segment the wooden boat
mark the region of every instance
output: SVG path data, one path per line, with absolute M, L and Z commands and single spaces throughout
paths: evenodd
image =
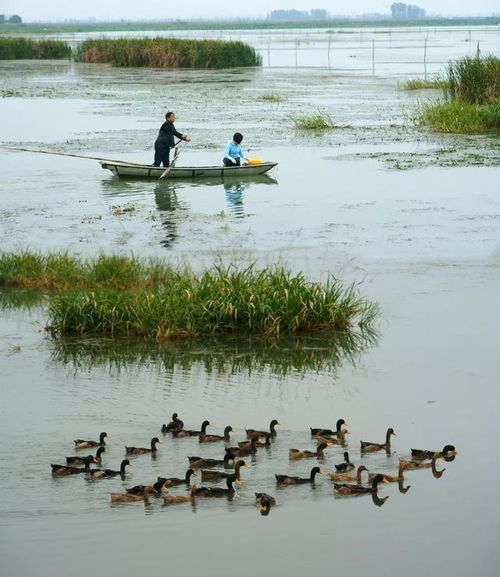
M 264 163 L 229 167 L 221 166 L 173 167 L 165 174 L 164 179 L 184 179 L 240 177 L 245 176 L 262 175 L 279 164 L 275 162 L 262 162 Z M 114 174 L 121 178 L 146 178 L 159 179 L 167 169 L 163 167 L 155 167 L 150 165 L 113 161 L 102 160 L 100 164 L 103 169 L 109 170 Z

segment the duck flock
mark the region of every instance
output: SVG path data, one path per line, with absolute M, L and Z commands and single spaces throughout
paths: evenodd
M 182 477 L 158 477 L 153 481 L 127 488 L 125 493 L 110 492 L 110 503 L 123 503 L 142 501 L 148 504 L 151 497 L 157 497 L 166 505 L 195 502 L 199 497 L 225 497 L 231 500 L 241 482 L 242 469 L 248 468 L 245 458 L 251 457 L 254 462 L 259 450 L 276 444 L 278 420 L 272 419 L 267 430 L 246 429 L 246 439 L 234 444 L 231 434 L 235 432 L 231 426 L 226 426 L 222 435 L 206 433 L 211 422 L 204 420 L 199 430 L 184 429 L 184 423 L 175 412 L 170 423 L 161 425 L 162 436 L 170 435 L 175 438 L 198 438 L 200 448 L 216 443 L 225 444 L 218 459 L 202 456 L 187 456 L 187 470 Z M 287 451 L 289 460 L 316 459 L 321 462 L 329 448 L 339 446 L 344 460 L 335 464 L 331 472 L 324 471 L 320 466 L 314 466 L 303 476 L 295 476 L 279 473 L 275 474 L 276 487 L 316 483 L 317 475 L 327 475 L 333 483 L 334 493 L 339 496 L 370 494 L 376 506 L 384 504 L 389 497 L 378 497 L 378 486 L 383 483 L 398 483 L 400 492 L 406 493 L 411 486 L 404 486 L 404 473 L 409 470 L 430 468 L 435 477 L 440 477 L 445 469 L 438 470 L 435 463 L 439 459 L 452 462 L 457 453 L 453 445 L 446 445 L 440 450 L 411 449 L 408 459 L 399 458 L 399 467 L 395 473 L 371 471 L 363 464 L 351 463 L 347 449 L 348 421 L 338 418 L 335 429 L 319 428 L 310 428 L 311 441 L 316 443 L 315 447 L 302 450 L 291 448 Z M 134 464 L 129 457 L 144 455 L 155 456 L 162 441 L 156 436 L 151 439 L 150 447 L 125 446 L 125 457 L 117 470 L 100 468 L 110 435 L 103 431 L 97 440 L 76 439 L 73 446 L 76 451 L 96 449 L 96 453 L 83 456 L 75 455 L 66 457 L 66 464 L 51 464 L 52 475 L 58 477 L 81 474 L 90 479 L 100 479 L 118 477 L 126 481 L 128 468 Z M 360 441 L 360 455 L 383 451 L 391 455 L 391 440 L 396 434 L 392 427 L 386 430 L 385 442 Z M 275 498 L 267 493 L 255 491 L 255 504 L 261 515 L 267 515 L 276 503 Z M 182 488 L 185 493 L 171 493 L 171 489 L 177 487 Z

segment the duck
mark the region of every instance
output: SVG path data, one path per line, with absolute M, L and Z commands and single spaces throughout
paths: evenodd
M 345 495 L 361 494 L 376 493 L 380 482 L 386 483 L 387 481 L 384 480 L 384 475 L 378 473 L 374 478 L 372 482 L 370 487 L 365 487 L 361 485 L 357 484 L 356 485 L 341 483 L 334 483 L 334 489 L 338 494 Z
M 263 436 L 265 437 L 265 441 L 260 441 L 259 439 L 260 435 L 255 435 L 248 440 L 238 442 L 238 446 L 241 448 L 246 448 L 251 447 L 251 444 L 253 437 L 257 437 L 255 444 L 256 447 L 270 446 L 271 434 L 272 433 L 266 432 Z
M 102 469 L 96 469 L 87 471 L 91 477 L 97 479 L 108 477 L 112 477 L 120 475 L 122 478 L 125 477 L 126 471 L 126 466 L 133 466 L 131 462 L 127 458 L 121 461 L 120 470 Z
M 179 417 L 177 413 L 173 413 L 172 417 L 172 421 L 168 423 L 168 425 L 164 424 L 162 425 L 161 432 L 165 434 L 166 433 L 181 430 L 185 427 L 183 422 Z
M 206 429 L 210 424 L 209 420 L 204 420 L 201 425 L 200 430 L 190 430 L 180 429 L 172 431 L 172 435 L 177 438 L 181 438 L 195 436 L 206 435 Z
M 322 443 L 317 446 L 317 450 L 315 451 L 306 450 L 302 451 L 295 449 L 289 449 L 289 459 L 292 460 L 303 458 L 323 457 L 324 451 L 327 447 L 332 445 L 334 443 Z
M 72 466 L 55 464 L 51 464 L 52 472 L 52 476 L 67 476 L 75 474 L 87 473 L 91 471 L 90 469 L 90 465 L 94 460 L 94 455 L 87 455 L 83 460 L 84 468 L 80 468 Z
M 149 502 L 149 495 L 156 492 L 152 486 L 145 486 L 143 492 L 133 493 L 128 492 L 124 493 L 110 493 L 110 499 L 111 503 L 124 503 L 129 502 L 144 501 L 147 505 Z
M 191 482 L 192 475 L 196 475 L 195 471 L 191 467 L 187 469 L 184 479 L 180 478 L 172 477 L 163 479 L 164 483 L 163 483 L 165 487 L 171 487 L 180 485 L 184 484 L 189 486 Z
M 229 476 L 226 480 L 226 484 L 227 488 L 213 487 L 207 487 L 203 486 L 194 488 L 194 494 L 209 497 L 215 497 L 230 496 L 234 495 L 235 491 L 233 484 L 241 485 L 242 484 L 241 480 L 237 478 L 235 474 Z
M 310 428 L 311 434 L 313 436 L 318 434 L 323 435 L 333 435 L 338 437 L 341 433 L 342 429 L 341 430 L 342 425 L 347 425 L 348 427 L 349 423 L 343 419 L 338 419 L 336 425 L 336 429 L 334 430 L 322 428 Z
M 88 440 L 84 440 L 80 439 L 74 440 L 75 448 L 77 449 L 81 449 L 97 447 L 105 445 L 105 439 L 106 437 L 110 438 L 110 435 L 106 432 L 101 432 L 99 436 L 99 441 Z
M 405 468 L 405 467 L 404 463 L 400 461 L 399 463 L 398 474 L 397 476 L 393 476 L 384 474 L 384 478 L 388 483 L 399 482 L 397 483 L 404 481 L 404 477 L 403 475 Z M 368 476 L 368 482 L 372 482 L 375 477 L 378 473 L 369 473 Z
M 158 477 L 156 482 L 151 485 L 137 485 L 126 489 L 127 493 L 135 495 L 143 495 L 146 491 L 147 488 L 149 493 L 153 492 L 157 494 L 161 493 L 166 479 L 161 477 Z M 153 491 L 148 490 L 152 489 Z
M 191 490 L 189 495 L 175 495 L 163 494 L 162 497 L 165 505 L 170 505 L 174 504 L 187 503 L 187 502 L 194 503 L 196 494 L 196 486 L 192 486 Z M 168 493 L 168 489 L 165 489 L 165 492 Z
M 345 428 L 339 432 L 338 437 L 333 437 L 325 435 L 317 434 L 313 435 L 313 437 L 318 443 L 330 441 L 332 445 L 337 445 L 346 446 L 346 435 L 349 434 L 349 430 Z
M 76 456 L 72 456 L 70 457 L 66 457 L 66 464 L 70 466 L 75 466 L 84 464 L 84 457 Z M 92 462 L 97 464 L 101 463 L 101 454 L 107 449 L 103 446 L 99 446 L 96 453 L 94 457 Z
M 317 474 L 325 474 L 320 468 L 316 466 L 311 469 L 310 476 L 307 478 L 300 478 L 302 477 L 283 475 L 275 474 L 277 484 L 284 485 L 311 483 L 315 483 L 315 478 Z
M 221 479 L 226 478 L 226 479 L 233 474 L 236 475 L 236 479 L 240 479 L 240 470 L 242 467 L 246 468 L 251 468 L 244 462 L 246 461 L 239 459 L 241 460 L 236 461 L 234 467 L 234 473 L 225 472 L 221 471 L 208 470 L 202 469 L 201 473 L 201 477 L 202 481 L 217 481 Z
M 354 481 L 361 485 L 361 473 L 367 470 L 366 466 L 362 465 L 358 465 L 357 472 L 355 475 L 351 475 L 344 473 L 332 473 L 329 475 L 332 481 Z
M 390 451 L 391 443 L 391 435 L 397 436 L 394 430 L 392 427 L 387 429 L 386 434 L 386 439 L 385 443 L 377 443 L 364 441 L 360 441 L 361 449 L 362 452 L 373 452 L 385 449 L 386 451 Z
M 223 459 L 219 459 L 205 458 L 198 456 L 192 456 L 188 458 L 190 465 L 193 469 L 205 467 L 210 467 L 223 466 L 227 468 L 231 468 L 230 461 L 233 461 L 233 458 L 231 454 L 226 452 Z
M 240 447 L 241 446 L 231 447 L 225 448 L 226 454 L 230 454 L 233 459 L 239 456 L 244 456 L 250 454 L 255 453 L 257 449 L 257 442 L 259 437 L 257 436 L 252 437 L 248 446 Z
M 126 446 L 125 449 L 126 454 L 133 455 L 137 455 L 151 453 L 156 453 L 157 449 L 156 445 L 163 442 L 156 437 L 151 438 L 151 448 L 145 448 L 129 446 Z
M 232 427 L 229 425 L 225 427 L 223 435 L 217 435 L 205 434 L 199 436 L 199 442 L 204 443 L 222 441 L 230 441 L 230 432 L 235 432 Z
M 264 516 L 269 514 L 271 507 L 275 505 L 276 503 L 275 499 L 271 496 L 266 493 L 260 493 L 256 492 L 255 494 L 256 502 L 256 506 L 260 513 Z
M 413 459 L 424 460 L 430 460 L 434 457 L 440 458 L 443 457 L 458 454 L 454 446 L 449 444 L 450 445 L 445 445 L 441 451 L 436 451 L 415 449 L 411 449 L 411 455 Z
M 335 467 L 338 472 L 345 472 L 351 470 L 355 468 L 355 465 L 350 462 L 348 451 L 344 452 L 344 462 L 339 464 L 336 464 Z
M 246 429 L 246 433 L 248 438 L 252 438 L 256 435 L 260 437 L 265 435 L 269 433 L 271 434 L 271 437 L 275 437 L 277 433 L 275 429 L 276 425 L 277 426 L 282 424 L 276 419 L 274 419 L 270 421 L 269 431 L 252 429 Z

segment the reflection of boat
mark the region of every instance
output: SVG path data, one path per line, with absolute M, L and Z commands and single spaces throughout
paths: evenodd
M 232 178 L 245 176 L 262 175 L 275 167 L 279 163 L 271 162 L 264 162 L 266 163 L 227 167 L 223 166 L 176 167 L 172 167 L 165 175 L 164 178 L 169 179 L 194 179 L 212 177 L 224 178 L 228 177 Z M 165 173 L 166 169 L 162 167 L 157 167 L 132 163 L 113 161 L 106 161 L 104 160 L 100 162 L 102 169 L 108 169 L 116 175 L 122 178 L 149 178 L 158 179 Z

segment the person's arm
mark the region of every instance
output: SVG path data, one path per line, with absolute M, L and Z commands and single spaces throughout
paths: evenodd
M 181 140 L 187 141 L 188 142 L 192 139 L 186 134 L 178 132 L 173 124 L 170 124 L 169 131 L 174 136 L 175 136 Z

